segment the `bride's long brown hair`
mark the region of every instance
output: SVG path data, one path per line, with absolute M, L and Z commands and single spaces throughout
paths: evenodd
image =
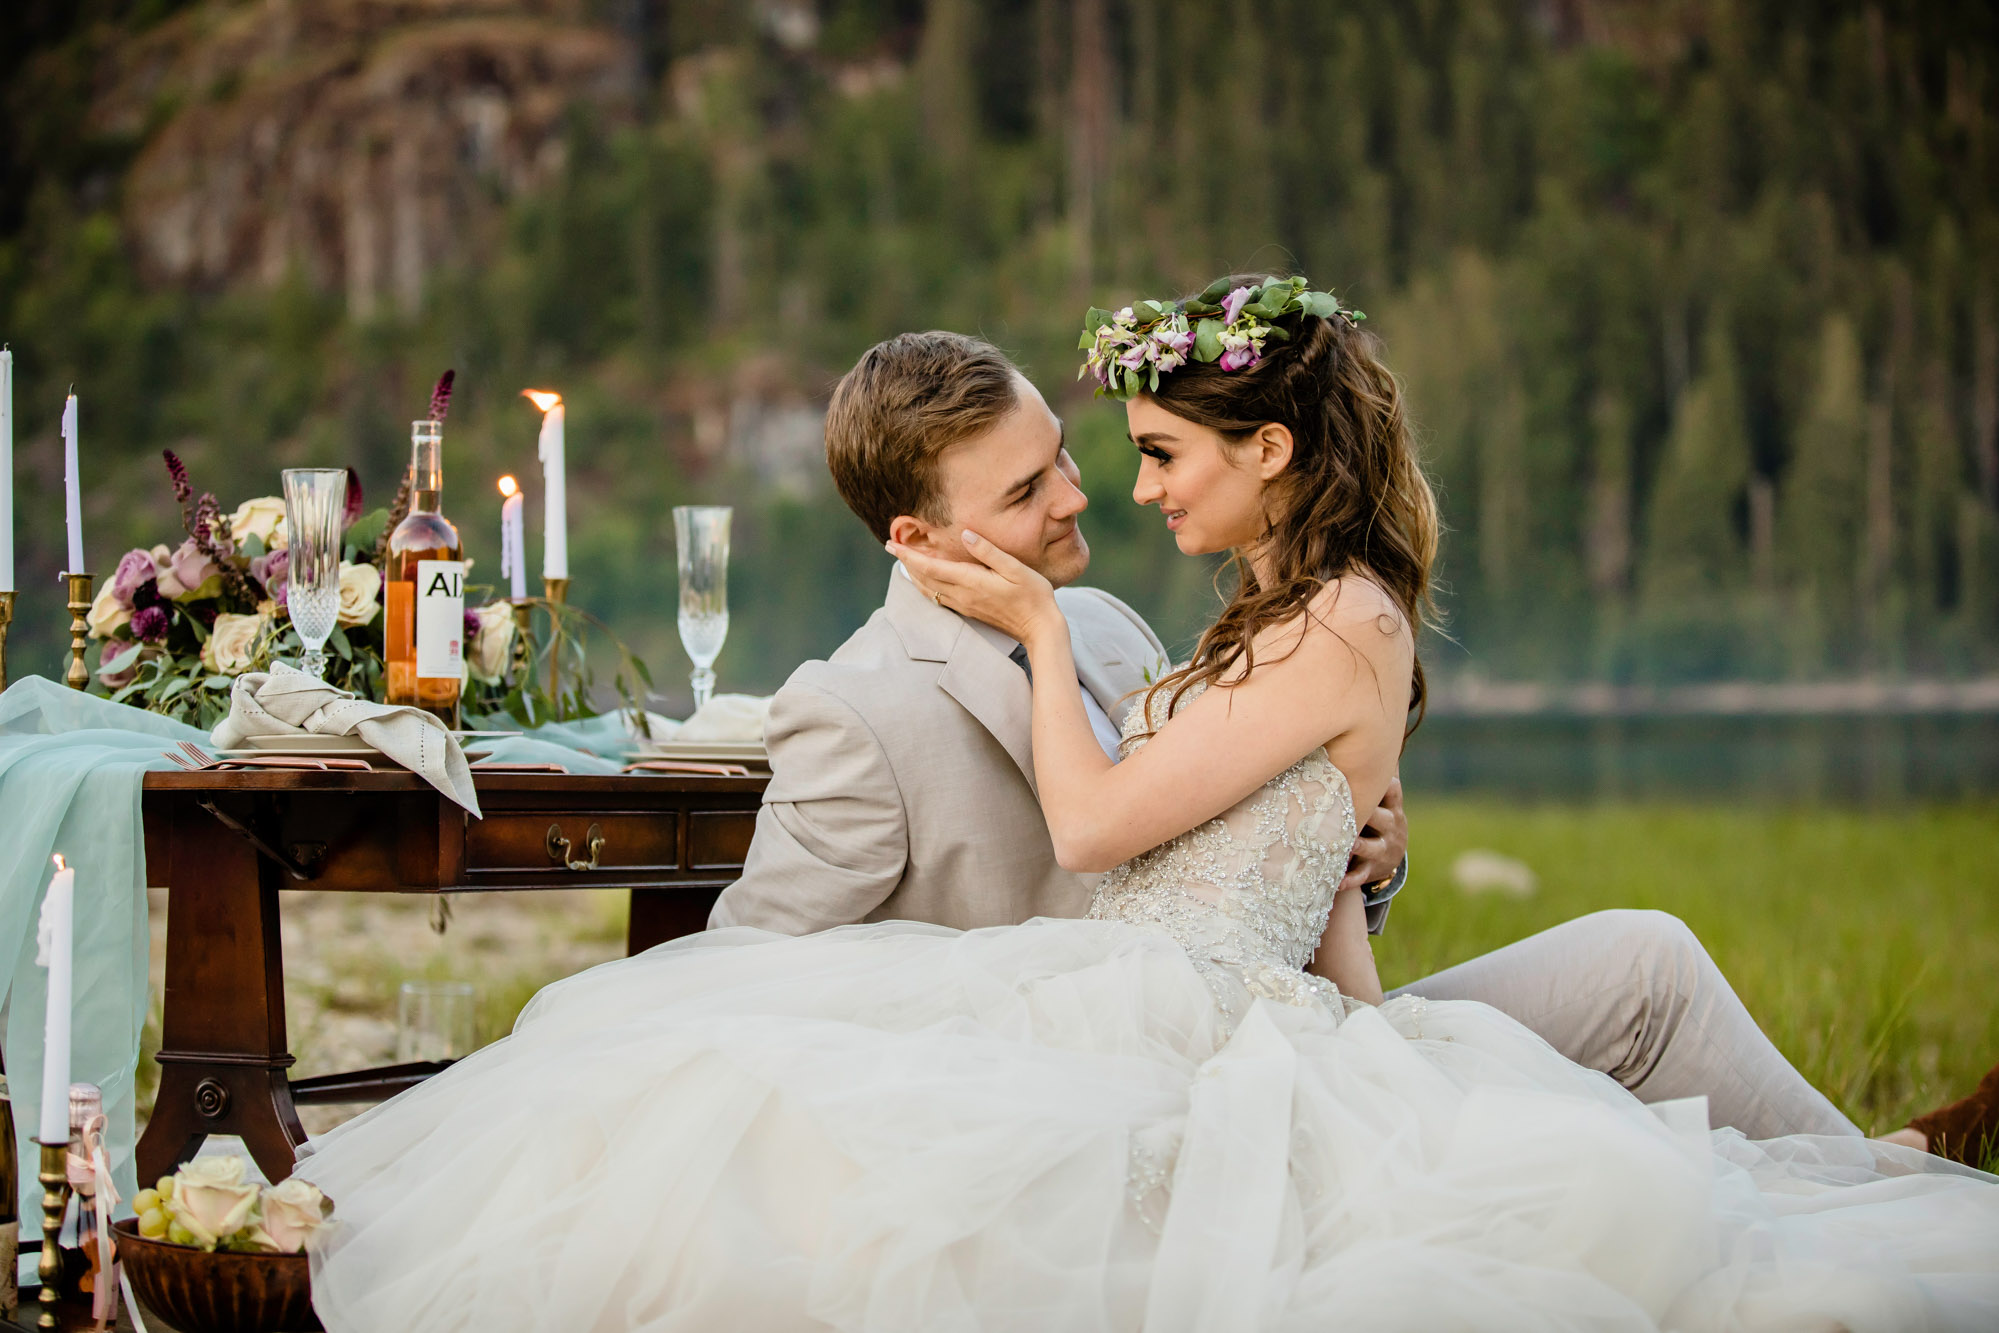
M 1291 463 L 1266 489 L 1269 528 L 1255 549 L 1271 570 L 1270 586 L 1261 585 L 1244 549 L 1230 553 L 1237 587 L 1218 619 L 1203 633 L 1188 665 L 1163 676 L 1147 693 L 1169 688 L 1169 710 L 1196 683 L 1213 682 L 1241 661 L 1245 676 L 1255 665 L 1253 641 L 1262 631 L 1303 614 L 1313 596 L 1329 582 L 1357 573 L 1373 579 L 1391 595 L 1415 632 L 1438 619 L 1429 576 L 1440 538 L 1434 494 L 1419 465 L 1398 381 L 1381 361 L 1379 340 L 1340 315 L 1327 318 L 1299 313 L 1277 320 L 1290 340 L 1269 342 L 1255 367 L 1231 372 L 1194 360 L 1166 375 L 1147 396 L 1170 413 L 1219 432 L 1232 447 L 1268 423 L 1282 424 L 1294 441 Z M 1415 661 L 1410 706 L 1419 724 L 1427 695 L 1420 657 Z M 1230 279 L 1231 288 L 1266 280 L 1251 276 Z

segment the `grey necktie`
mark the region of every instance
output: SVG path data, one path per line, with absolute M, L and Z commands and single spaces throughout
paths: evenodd
M 1026 673 L 1031 684 L 1032 678 L 1032 672 L 1027 651 L 1024 644 L 1017 644 L 1015 648 L 1010 655 L 1010 659 Z

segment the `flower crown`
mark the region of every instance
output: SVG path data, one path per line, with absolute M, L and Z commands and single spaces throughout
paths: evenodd
M 1287 341 L 1291 335 L 1273 321 L 1297 312 L 1329 319 L 1340 315 L 1356 326 L 1366 315 L 1344 307 L 1330 293 L 1307 290 L 1305 277 L 1294 277 L 1229 288 L 1227 278 L 1216 281 L 1196 297 L 1176 302 L 1140 301 L 1114 313 L 1092 306 L 1078 347 L 1088 353 L 1078 375 L 1094 374 L 1099 394 L 1123 400 L 1158 387 L 1160 376 L 1184 365 L 1191 358 L 1231 372 L 1251 368 L 1262 359 L 1265 343 Z

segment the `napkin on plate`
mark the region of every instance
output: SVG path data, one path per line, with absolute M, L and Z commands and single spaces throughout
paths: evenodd
M 460 746 L 436 716 L 416 707 L 378 704 L 362 700 L 284 663 L 274 663 L 270 672 L 247 672 L 237 677 L 232 689 L 230 713 L 211 732 L 212 743 L 221 750 L 242 747 L 251 736 L 355 735 L 420 776 L 476 817 L 480 812 L 469 765 Z
M 770 701 L 770 697 L 739 694 L 722 694 L 716 696 L 678 727 L 671 739 L 680 742 L 762 742 Z

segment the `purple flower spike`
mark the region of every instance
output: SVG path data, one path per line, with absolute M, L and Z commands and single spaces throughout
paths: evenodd
M 131 622 L 132 633 L 137 640 L 146 643 L 159 643 L 166 638 L 170 625 L 170 614 L 160 605 L 144 606 L 136 611 Z
M 1254 289 L 1248 286 L 1243 286 L 1232 290 L 1224 301 L 1224 324 L 1233 325 L 1244 306 L 1248 304 Z M 1227 365 L 1225 357 L 1223 369 L 1236 369 Z
M 162 450 L 163 455 L 177 502 L 184 505 L 188 503 L 193 494 L 187 468 L 172 450 Z
M 347 481 L 343 522 L 343 531 L 357 520 L 362 513 L 363 491 L 361 482 L 355 469 L 350 466 L 347 470 Z
M 438 380 L 434 388 L 429 411 L 429 420 L 442 423 L 448 413 L 455 376 L 455 369 L 447 369 Z

